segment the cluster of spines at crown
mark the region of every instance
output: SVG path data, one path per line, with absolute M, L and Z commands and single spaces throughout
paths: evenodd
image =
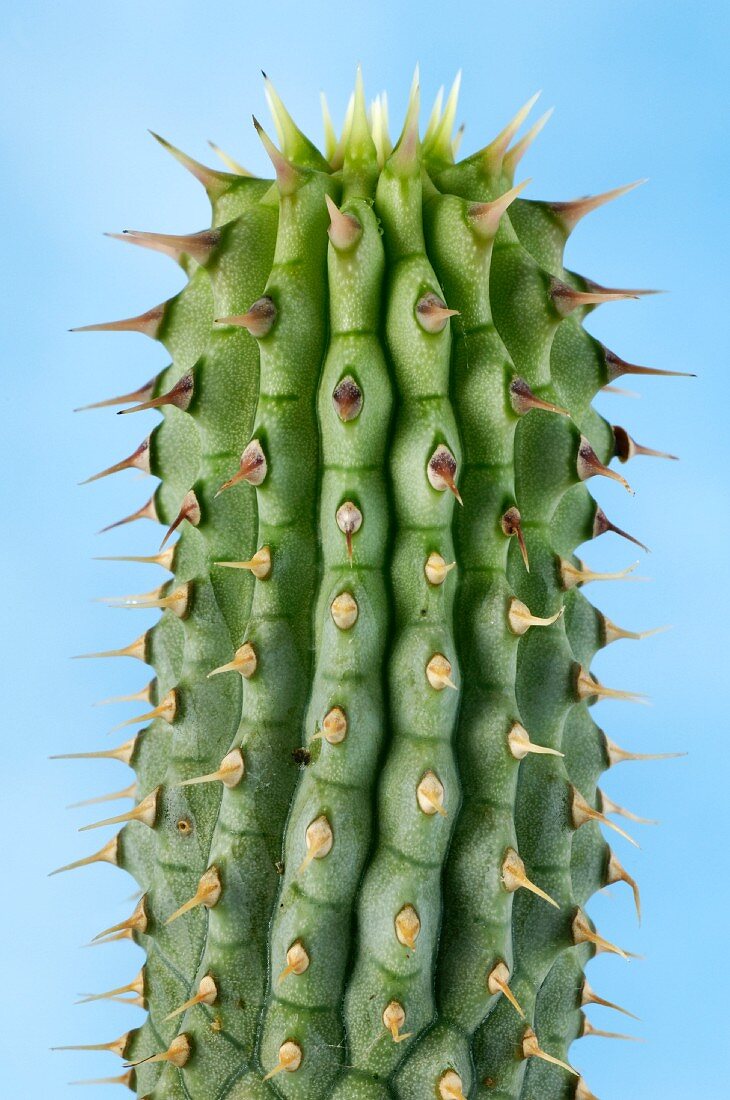
M 637 185 L 563 203 L 523 200 L 514 172 L 549 115 L 518 137 L 534 99 L 483 149 L 457 162 L 457 80 L 448 96 L 439 93 L 422 136 L 416 74 L 402 133 L 391 145 L 385 95 L 367 107 L 359 72 L 339 139 L 324 104 L 326 154 L 303 136 L 266 78 L 278 144 L 253 120 L 275 172 L 274 181 L 253 177 L 219 149 L 228 171 L 207 167 L 157 139 L 207 189 L 213 226 L 188 236 L 128 231 L 119 238 L 170 255 L 189 276 L 180 294 L 134 318 L 86 328 L 141 333 L 161 343 L 173 361 L 145 386 L 94 405 L 161 412 L 159 424 L 132 454 L 95 477 L 132 468 L 161 479 L 147 503 L 112 527 L 146 518 L 167 528 L 159 553 L 124 559 L 160 566 L 172 575 L 160 588 L 110 602 L 162 611 L 157 623 L 125 647 L 90 656 L 127 656 L 152 665 L 154 679 L 126 698 L 146 704 L 139 731 L 115 748 L 70 755 L 119 761 L 136 772 L 131 786 L 91 801 L 130 799 L 134 808 L 85 828 L 122 826 L 97 852 L 68 866 L 107 862 L 131 872 L 141 888 L 131 916 L 100 933 L 95 942 L 130 940 L 146 953 L 133 981 L 85 1000 L 114 999 L 147 1011 L 146 1021 L 111 1042 L 71 1048 L 115 1053 L 125 1061 L 123 1073 L 106 1079 L 151 1100 L 287 1097 L 315 1100 L 441 1100 L 592 1097 L 569 1048 L 582 1035 L 604 1035 L 583 1012 L 591 1003 L 618 1008 L 592 991 L 583 970 L 597 951 L 629 955 L 597 931 L 584 907 L 594 892 L 614 882 L 628 883 L 639 911 L 639 888 L 604 838 L 604 826 L 630 841 L 613 816 L 643 821 L 601 792 L 601 774 L 617 762 L 647 757 L 619 747 L 594 723 L 593 706 L 606 698 L 637 698 L 601 683 L 589 668 L 594 654 L 613 640 L 643 636 L 615 625 L 582 595 L 586 583 L 628 578 L 634 567 L 595 573 L 575 553 L 580 545 L 609 531 L 642 546 L 612 523 L 587 489 L 594 476 L 629 485 L 608 463 L 651 453 L 590 406 L 619 376 L 671 374 L 624 361 L 585 331 L 582 319 L 598 305 L 647 293 L 604 287 L 565 268 L 562 250 L 581 217 Z

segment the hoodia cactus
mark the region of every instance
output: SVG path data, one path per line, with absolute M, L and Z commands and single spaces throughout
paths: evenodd
M 163 419 L 135 452 L 98 476 L 131 467 L 160 479 L 148 502 L 120 523 L 149 518 L 166 529 L 160 553 L 132 560 L 157 563 L 171 577 L 152 592 L 119 600 L 125 607 L 160 608 L 159 622 L 123 649 L 93 656 L 128 656 L 153 666 L 139 732 L 115 748 L 81 755 L 114 758 L 135 771 L 134 783 L 106 798 L 131 799 L 132 808 L 96 824 L 122 828 L 80 864 L 109 862 L 133 874 L 142 891 L 132 913 L 99 937 L 134 940 L 147 956 L 138 977 L 107 994 L 148 1010 L 145 1023 L 100 1048 L 125 1060 L 117 1082 L 152 1100 L 290 1097 L 297 1100 L 553 1100 L 590 1097 L 571 1042 L 593 1030 L 583 1009 L 604 1000 L 589 987 L 583 968 L 598 950 L 624 954 L 585 914 L 592 893 L 618 880 L 639 891 L 602 832 L 622 810 L 597 787 L 603 770 L 633 755 L 613 744 L 591 717 L 601 699 L 629 696 L 599 682 L 589 667 L 595 652 L 616 639 L 641 637 L 610 622 L 582 594 L 586 583 L 626 576 L 593 572 L 575 553 L 581 544 L 609 532 L 637 543 L 611 522 L 589 492 L 594 476 L 628 484 L 609 462 L 652 453 L 598 415 L 590 401 L 623 374 L 669 374 L 624 361 L 585 331 L 581 322 L 596 306 L 647 292 L 609 289 L 564 268 L 563 247 L 579 219 L 635 185 L 566 203 L 525 200 L 514 173 L 547 116 L 518 138 L 533 100 L 481 151 L 456 162 L 456 90 L 438 99 L 422 135 L 416 79 L 400 138 L 391 146 L 384 96 L 367 111 L 360 77 L 339 140 L 327 119 L 325 155 L 300 132 L 267 80 L 278 145 L 255 123 L 274 170 L 274 181 L 207 168 L 159 139 L 208 191 L 213 226 L 185 236 L 129 231 L 121 239 L 169 254 L 190 277 L 178 296 L 134 318 L 87 328 L 142 333 L 164 344 L 172 364 L 142 388 L 99 404 L 160 411 Z

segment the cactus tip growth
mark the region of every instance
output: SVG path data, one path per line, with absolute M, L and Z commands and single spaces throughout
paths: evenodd
M 513 173 L 548 116 L 518 139 L 535 98 L 483 149 L 457 163 L 454 131 L 459 81 L 437 101 L 421 136 L 416 75 L 402 132 L 392 146 L 384 95 L 367 108 L 360 73 L 339 139 L 325 109 L 326 153 L 306 139 L 265 77 L 277 143 L 253 120 L 276 177 L 258 180 L 223 153 L 227 171 L 208 168 L 156 138 L 207 189 L 213 212 L 211 227 L 186 235 L 126 231 L 119 239 L 169 255 L 189 276 L 181 293 L 137 317 L 85 328 L 144 333 L 164 345 L 172 363 L 143 387 L 87 406 L 159 411 L 162 419 L 136 451 L 88 480 L 131 468 L 160 479 L 148 502 L 112 527 L 146 518 L 163 526 L 159 552 L 125 560 L 157 564 L 172 576 L 153 591 L 112 602 L 162 612 L 158 623 L 126 647 L 85 656 L 128 656 L 153 666 L 154 680 L 127 698 L 143 705 L 139 732 L 116 748 L 73 755 L 117 760 L 135 769 L 133 785 L 91 801 L 132 800 L 133 808 L 86 827 L 122 827 L 95 853 L 68 866 L 107 862 L 134 874 L 142 891 L 131 915 L 101 932 L 96 941 L 133 940 L 147 955 L 134 981 L 84 1000 L 113 999 L 147 1009 L 146 1022 L 112 1042 L 82 1048 L 121 1055 L 125 1072 L 108 1079 L 152 1100 L 292 1097 L 310 1100 L 555 1100 L 592 1095 L 573 1065 L 572 1041 L 597 1032 L 582 1011 L 590 1004 L 612 1005 L 591 990 L 583 971 L 595 952 L 629 954 L 598 933 L 583 909 L 596 889 L 624 881 L 639 907 L 638 886 L 607 845 L 601 825 L 630 840 L 608 815 L 640 819 L 600 792 L 599 777 L 613 763 L 641 758 L 610 742 L 592 717 L 600 699 L 634 697 L 600 683 L 589 668 L 595 652 L 615 640 L 644 636 L 618 627 L 586 601 L 583 585 L 630 574 L 595 572 L 575 555 L 580 544 L 609 531 L 624 536 L 590 496 L 595 477 L 628 484 L 609 462 L 656 453 L 598 415 L 590 401 L 623 374 L 670 374 L 624 362 L 585 331 L 582 320 L 595 306 L 645 293 L 606 288 L 564 267 L 564 247 L 578 220 L 637 184 L 570 202 L 527 201 Z

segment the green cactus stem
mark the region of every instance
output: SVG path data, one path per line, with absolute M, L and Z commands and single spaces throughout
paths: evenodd
M 211 169 L 157 139 L 204 187 L 212 203 L 211 227 L 184 236 L 128 231 L 119 238 L 170 255 L 189 277 L 181 293 L 139 317 L 86 328 L 143 333 L 164 345 L 172 363 L 147 385 L 89 406 L 159 414 L 157 426 L 131 455 L 88 480 L 132 467 L 160 480 L 149 500 L 119 524 L 145 519 L 164 525 L 160 551 L 126 559 L 158 564 L 171 575 L 157 590 L 110 602 L 161 611 L 159 621 L 127 647 L 94 656 L 131 656 L 152 666 L 153 680 L 133 696 L 146 711 L 125 724 L 143 727 L 115 748 L 76 755 L 119 760 L 136 772 L 132 785 L 97 800 L 132 799 L 132 809 L 95 823 L 122 830 L 73 867 L 104 861 L 132 873 L 141 890 L 132 914 L 101 933 L 100 941 L 131 939 L 145 951 L 144 967 L 128 985 L 87 999 L 120 998 L 147 1010 L 146 1022 L 113 1041 L 84 1048 L 116 1053 L 127 1063 L 117 1081 L 148 1100 L 588 1100 L 592 1094 L 574 1066 L 573 1042 L 596 1031 L 585 1012 L 592 1003 L 611 1006 L 589 986 L 584 969 L 597 950 L 626 954 L 595 929 L 585 910 L 596 890 L 623 881 L 639 907 L 638 886 L 607 842 L 606 828 L 631 841 L 616 815 L 643 822 L 600 791 L 600 775 L 613 764 L 643 757 L 616 746 L 592 719 L 601 698 L 632 697 L 600 683 L 589 669 L 596 654 L 612 641 L 645 636 L 616 626 L 587 600 L 583 586 L 631 574 L 593 572 L 577 555 L 581 544 L 610 531 L 642 546 L 612 523 L 589 492 L 594 477 L 629 485 L 610 463 L 643 454 L 673 457 L 642 446 L 591 408 L 594 396 L 623 374 L 671 374 L 625 362 L 585 331 L 582 320 L 600 304 L 647 293 L 606 288 L 565 268 L 564 249 L 578 220 L 636 185 L 570 203 L 524 199 L 514 173 L 548 116 L 518 138 L 534 99 L 483 150 L 457 162 L 455 128 L 459 82 L 438 98 L 422 136 L 415 78 L 402 133 L 391 145 L 384 96 L 367 108 L 360 73 L 340 138 L 325 114 L 326 154 L 305 138 L 265 77 L 279 145 L 255 122 L 275 179 L 255 179 L 223 154 L 231 171 Z

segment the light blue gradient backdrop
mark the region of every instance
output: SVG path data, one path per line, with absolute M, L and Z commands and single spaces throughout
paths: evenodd
M 138 616 L 90 602 L 94 596 L 142 590 L 158 582 L 150 569 L 90 562 L 92 554 L 155 552 L 160 533 L 145 523 L 97 538 L 95 530 L 138 506 L 150 490 L 129 474 L 79 490 L 74 483 L 130 451 L 155 422 L 154 414 L 118 420 L 112 410 L 74 415 L 73 406 L 136 387 L 166 363 L 163 350 L 138 335 L 67 335 L 67 326 L 135 314 L 179 290 L 182 276 L 168 260 L 106 240 L 101 231 L 129 227 L 181 232 L 205 226 L 206 196 L 145 133 L 150 126 L 201 159 L 212 137 L 254 170 L 269 170 L 249 120 L 251 109 L 267 118 L 258 69 L 266 68 L 304 129 L 321 135 L 318 94 L 324 86 L 339 124 L 359 60 L 369 94 L 389 88 L 393 121 L 399 123 L 413 65 L 420 60 L 425 102 L 462 67 L 466 151 L 486 141 L 537 87 L 556 114 L 520 172 L 535 177 L 529 196 L 564 199 L 649 176 L 649 184 L 583 223 L 568 247 L 569 264 L 607 285 L 667 287 L 669 295 L 602 308 L 588 323 L 593 332 L 630 361 L 699 372 L 699 379 L 627 381 L 642 398 L 600 397 L 600 409 L 647 444 L 681 453 L 680 464 L 638 458 L 627 471 L 637 491 L 632 499 L 613 483 L 595 487 L 610 516 L 653 547 L 638 570 L 653 583 L 593 586 L 591 595 L 613 619 L 632 629 L 672 622 L 676 629 L 644 643 L 619 642 L 594 667 L 608 684 L 650 693 L 652 707 L 600 703 L 596 717 L 621 744 L 642 751 L 690 751 L 683 761 L 622 765 L 604 784 L 613 798 L 663 823 L 659 829 L 640 828 L 640 853 L 618 840 L 615 848 L 642 886 L 646 920 L 637 931 L 629 892 L 619 886 L 590 907 L 602 933 L 647 957 L 631 964 L 603 957 L 590 967 L 591 983 L 644 1018 L 638 1026 L 602 1009 L 591 1011 L 596 1025 L 644 1035 L 646 1045 L 583 1039 L 571 1053 L 601 1100 L 717 1100 L 730 1094 L 717 1048 L 727 1039 L 727 797 L 726 662 L 720 657 L 727 633 L 727 471 L 728 303 L 727 174 L 727 5 L 722 2 L 508 2 L 324 4 L 153 3 L 25 3 L 4 9 L 0 61 L 3 112 L 0 216 L 5 278 L 2 297 L 3 595 L 3 799 L 1 1092 L 18 1097 L 64 1096 L 68 1079 L 120 1072 L 111 1055 L 47 1054 L 51 1044 L 107 1041 L 141 1020 L 140 1012 L 115 1005 L 71 1008 L 75 995 L 128 981 L 142 960 L 132 946 L 80 949 L 98 930 L 128 915 L 133 883 L 106 866 L 48 880 L 46 870 L 93 850 L 111 831 L 78 837 L 74 829 L 95 813 L 63 810 L 66 803 L 128 782 L 120 765 L 46 763 L 48 753 L 109 746 L 108 727 L 134 712 L 127 706 L 92 711 L 90 701 L 143 685 L 146 670 L 130 662 L 70 663 L 69 654 L 126 643 L 144 626 Z M 584 551 L 591 566 L 619 569 L 637 556 L 630 545 L 608 535 Z M 115 1095 L 92 1087 L 84 1097 Z

